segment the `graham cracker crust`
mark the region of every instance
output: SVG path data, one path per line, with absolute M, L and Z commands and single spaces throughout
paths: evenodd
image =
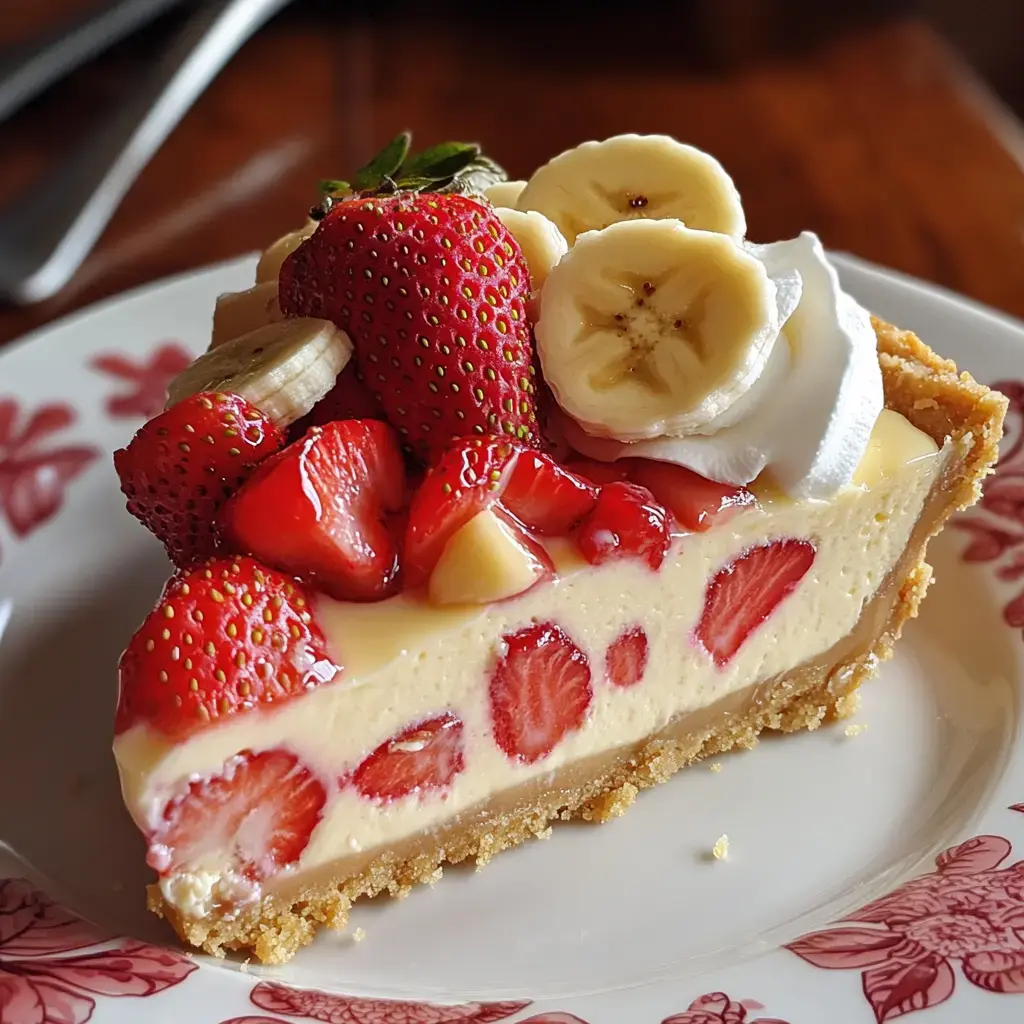
M 281 887 L 231 917 L 211 915 L 200 921 L 186 919 L 164 901 L 157 885 L 148 887 L 149 909 L 167 919 L 185 942 L 222 957 L 226 950 L 251 950 L 262 963 L 283 964 L 313 938 L 318 927 L 343 928 L 354 900 L 384 892 L 401 898 L 417 883 L 435 883 L 441 876 L 441 865 L 473 858 L 482 867 L 496 854 L 534 837 L 546 838 L 554 821 L 576 818 L 602 823 L 624 814 L 641 790 L 666 781 L 679 770 L 706 757 L 737 748 L 752 749 L 764 729 L 786 732 L 816 728 L 828 719 L 844 717 L 856 708 L 856 690 L 890 655 L 906 620 L 916 615 L 932 574 L 924 558 L 927 544 L 953 512 L 978 500 L 981 482 L 996 461 L 1006 400 L 933 352 L 913 334 L 874 319 L 887 407 L 901 413 L 941 445 L 947 437 L 963 443 L 933 488 L 902 557 L 866 607 L 855 629 L 833 648 L 809 662 L 730 697 L 696 715 L 688 715 L 644 741 L 565 767 L 554 777 L 501 794 L 442 828 L 392 846 L 343 858 L 316 875 L 306 875 L 298 887 Z

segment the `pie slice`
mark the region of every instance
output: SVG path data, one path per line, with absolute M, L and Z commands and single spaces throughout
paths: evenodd
M 265 349 L 245 333 L 243 368 L 221 354 L 210 388 L 171 406 L 116 457 L 129 508 L 161 537 L 181 567 L 123 656 L 114 750 L 127 806 L 146 838 L 155 881 L 148 902 L 187 943 L 209 951 L 248 950 L 267 963 L 285 962 L 323 926 L 342 928 L 354 900 L 437 879 L 444 862 L 488 859 L 570 817 L 603 823 L 625 812 L 639 793 L 703 757 L 755 744 L 761 731 L 810 729 L 853 710 L 856 691 L 886 657 L 928 588 L 927 544 L 954 511 L 974 502 L 997 454 L 1005 401 L 897 327 L 871 320 L 863 395 L 828 398 L 828 428 L 844 416 L 843 452 L 853 450 L 857 416 L 871 415 L 847 479 L 822 498 L 820 459 L 793 483 L 792 443 L 780 443 L 761 468 L 736 469 L 750 446 L 726 450 L 745 420 L 700 427 L 718 440 L 594 462 L 560 443 L 539 405 L 532 353 L 511 345 L 532 345 L 515 323 L 536 323 L 544 377 L 551 295 L 564 286 L 578 251 L 614 228 L 571 232 L 540 295 L 529 295 L 528 251 L 482 201 L 414 192 L 391 197 L 414 248 L 419 217 L 469 217 L 436 265 L 423 261 L 418 283 L 387 262 L 394 208 L 341 197 L 311 239 L 305 231 L 281 258 L 281 308 L 288 317 L 321 318 L 352 338 L 358 374 L 344 370 L 326 396 L 298 386 L 310 336 L 337 355 L 339 341 L 325 328 L 272 326 L 275 398 L 250 362 Z M 763 275 L 766 317 L 796 366 L 825 330 L 813 317 L 813 273 Z M 431 305 L 434 287 L 459 274 L 459 236 L 474 241 L 474 224 L 498 246 L 465 262 L 490 269 L 465 318 L 443 319 L 475 285 L 454 280 L 451 304 Z M 367 274 L 318 250 L 365 210 L 377 226 L 367 235 Z M 601 445 L 676 443 L 679 433 L 635 441 L 610 436 L 559 394 L 560 412 Z M 343 303 L 371 280 L 396 320 L 358 319 Z M 649 339 L 656 282 L 641 276 L 628 299 Z M 722 457 L 719 480 L 694 470 L 694 460 Z M 579 399 L 602 417 L 599 387 Z M 410 452 L 433 467 L 425 474 L 405 468 Z M 418 359 L 437 347 L 424 385 Z M 652 224 L 679 216 L 670 208 L 651 211 Z M 406 309 L 419 311 L 411 335 L 402 325 Z M 696 320 L 676 329 L 691 339 L 703 328 Z M 582 204 L 571 212 L 574 225 L 591 215 Z M 403 369 L 388 377 L 387 351 Z

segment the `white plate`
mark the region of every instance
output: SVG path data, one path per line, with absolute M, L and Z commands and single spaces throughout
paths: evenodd
M 353 920 L 368 936 L 326 935 L 282 969 L 246 968 L 174 952 L 166 928 L 143 910 L 144 849 L 121 805 L 109 748 L 117 655 L 157 593 L 168 569 L 156 545 L 125 513 L 109 457 L 160 404 L 165 379 L 206 343 L 214 295 L 251 283 L 253 262 L 244 259 L 157 284 L 53 325 L 0 356 L 0 877 L 32 879 L 0 881 L 0 1024 L 223 1024 L 292 1024 L 303 1019 L 349 1024 L 481 1024 L 486 1021 L 684 1024 L 862 1024 L 922 1013 L 922 1024 L 956 1021 L 1008 1024 L 1024 1019 L 1024 860 L 1024 758 L 1018 744 L 1024 575 L 1024 455 L 1017 451 L 1024 383 L 1014 383 L 1010 452 L 987 490 L 988 505 L 946 532 L 931 550 L 939 581 L 880 679 L 866 687 L 857 730 L 841 725 L 763 743 L 756 752 L 723 758 L 719 773 L 698 766 L 648 794 L 620 821 L 602 828 L 571 825 L 499 858 L 483 874 L 452 868 L 435 890 L 421 888 L 400 906 L 383 899 L 357 909 Z M 871 309 L 920 334 L 986 383 L 1024 378 L 1024 327 L 951 295 L 845 257 L 839 260 L 847 287 Z M 730 835 L 730 857 L 716 862 L 708 851 L 722 832 Z

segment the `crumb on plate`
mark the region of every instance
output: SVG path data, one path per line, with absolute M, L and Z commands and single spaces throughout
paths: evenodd
M 727 859 L 729 850 L 729 839 L 727 834 L 722 834 L 715 843 L 712 849 L 712 855 L 715 860 L 722 860 Z
M 366 931 L 361 927 L 357 927 L 353 933 L 352 938 L 355 943 L 361 943 L 366 938 Z

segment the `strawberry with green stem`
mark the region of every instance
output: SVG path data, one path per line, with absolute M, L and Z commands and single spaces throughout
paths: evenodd
M 433 462 L 456 437 L 498 434 L 532 446 L 538 440 L 533 350 L 525 303 L 530 293 L 529 272 L 519 246 L 485 200 L 472 195 L 503 174 L 472 145 L 448 142 L 410 158 L 408 134 L 399 137 L 355 176 L 351 199 L 326 195 L 319 229 L 284 261 L 280 278 L 280 303 L 286 315 L 330 318 L 351 337 L 362 377 L 405 442 L 423 461 Z M 331 182 L 332 191 L 348 184 Z

